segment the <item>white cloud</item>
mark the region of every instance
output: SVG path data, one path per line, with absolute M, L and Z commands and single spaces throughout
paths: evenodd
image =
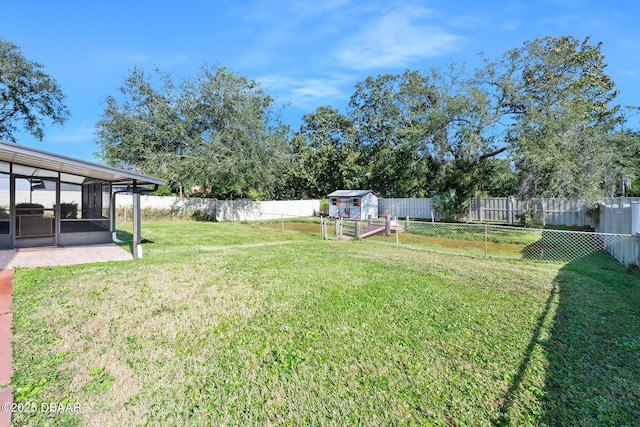
M 423 8 L 413 7 L 408 7 L 395 10 L 382 16 L 381 18 L 367 26 L 359 33 L 352 37 L 345 40 L 337 55 L 342 64 L 353 69 L 366 69 L 380 67 L 400 67 L 420 58 L 437 57 L 455 50 L 462 37 L 447 31 L 436 25 L 425 23 L 424 17 L 434 17 L 434 12 Z
M 94 60 L 100 64 L 105 64 L 109 67 L 121 68 L 123 66 L 130 67 L 134 65 L 157 65 L 163 69 L 183 64 L 188 60 L 188 55 L 182 53 L 157 55 L 147 53 L 135 52 L 131 52 L 124 50 L 111 49 L 99 52 L 94 55 Z
M 81 125 L 70 126 L 66 126 L 59 128 L 52 129 L 46 138 L 47 142 L 56 144 L 59 143 L 67 143 L 90 142 L 94 141 L 96 139 L 95 134 L 95 128 L 93 124 L 79 124 Z
M 519 29 L 519 22 L 516 20 L 509 20 L 507 21 L 502 23 L 499 27 L 505 30 L 512 31 Z
M 277 93 L 282 100 L 290 102 L 293 106 L 306 109 L 313 108 L 319 105 L 329 103 L 329 101 L 339 98 L 344 98 L 348 96 L 342 89 L 346 84 L 351 84 L 353 80 L 351 77 L 340 75 L 335 75 L 324 78 L 310 78 L 302 79 L 289 76 L 275 75 L 266 75 L 256 80 L 268 89 Z

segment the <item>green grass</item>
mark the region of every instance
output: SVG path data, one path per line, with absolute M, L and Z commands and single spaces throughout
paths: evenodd
M 640 278 L 622 268 L 598 269 L 587 259 L 561 264 L 490 260 L 398 249 L 368 241 L 352 242 L 322 241 L 317 234 L 264 228 L 257 224 L 162 221 L 144 223 L 144 260 L 78 266 L 21 270 L 16 273 L 13 299 L 14 321 L 14 383 L 18 403 L 68 402 L 81 404 L 81 413 L 16 413 L 16 425 L 215 425 L 632 425 L 640 416 Z M 126 224 L 119 236 L 129 237 Z
M 541 238 L 542 230 L 521 229 L 513 227 L 483 225 L 481 224 L 446 224 L 438 223 L 434 224 L 426 223 L 413 222 L 406 232 L 410 234 L 421 236 L 443 237 L 463 241 L 484 241 L 486 232 L 486 239 L 490 242 L 504 244 L 527 245 L 534 243 Z
M 388 245 L 398 245 L 406 248 L 419 249 L 454 254 L 505 259 L 519 259 L 565 263 L 582 260 L 586 257 L 597 257 L 599 266 L 606 268 L 610 266 L 617 268 L 619 263 L 605 251 L 605 246 L 616 247 L 619 254 L 624 246 L 631 246 L 631 237 L 612 235 L 606 235 L 590 232 L 579 232 L 564 230 L 530 229 L 478 224 L 455 224 L 411 222 L 409 227 L 404 229 L 396 238 L 395 231 L 388 237 L 381 233 L 368 239 Z

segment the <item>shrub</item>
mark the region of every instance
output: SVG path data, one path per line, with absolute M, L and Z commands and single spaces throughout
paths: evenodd
M 173 192 L 171 186 L 167 184 L 168 185 L 162 185 L 158 187 L 156 191 L 152 192 L 151 195 L 158 196 L 175 196 L 176 194 L 177 193 Z
M 328 199 L 324 198 L 320 200 L 319 213 L 321 215 L 325 215 L 325 216 L 329 214 L 329 203 Z
M 209 213 L 201 210 L 192 211 L 175 209 L 142 208 L 141 211 L 141 220 L 161 220 L 165 219 L 170 220 L 183 220 L 206 221 L 216 222 L 215 215 Z M 129 222 L 132 221 L 132 207 L 120 207 L 116 209 L 116 221 L 120 222 L 125 221 Z
M 436 210 L 445 216 L 445 220 L 459 220 L 468 208 L 468 198 L 466 195 L 458 193 L 454 188 L 442 194 L 434 197 L 433 206 Z

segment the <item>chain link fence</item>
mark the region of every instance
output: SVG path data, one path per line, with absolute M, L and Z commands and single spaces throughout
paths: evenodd
M 637 264 L 639 254 L 639 238 L 628 234 L 619 234 L 527 228 L 473 223 L 449 223 L 416 221 L 404 219 L 386 221 L 382 219 L 367 220 L 358 222 L 351 220 L 334 221 L 329 219 L 289 217 L 283 215 L 281 219 L 252 222 L 255 226 L 286 231 L 304 232 L 331 239 L 354 239 L 359 238 L 379 244 L 390 245 L 398 247 L 469 256 L 565 263 L 581 260 L 591 262 L 600 266 L 618 266 L 622 264 L 626 266 Z
M 405 247 L 420 248 L 433 251 L 473 256 L 566 263 L 580 260 L 591 259 L 599 264 L 629 265 L 636 264 L 638 256 L 636 237 L 626 234 L 618 234 L 526 228 L 480 224 L 463 224 L 435 223 L 402 220 L 398 222 L 399 227 L 389 235 L 381 233 L 371 237 L 373 241 Z
M 259 228 L 272 229 L 283 231 L 283 232 L 288 231 L 301 232 L 316 235 L 321 235 L 321 226 L 320 222 L 321 218 L 317 217 L 302 217 L 294 215 L 280 214 L 266 214 L 269 215 L 278 216 L 278 218 L 270 218 L 262 220 L 242 221 L 243 222 Z M 330 232 L 334 233 L 333 224 Z

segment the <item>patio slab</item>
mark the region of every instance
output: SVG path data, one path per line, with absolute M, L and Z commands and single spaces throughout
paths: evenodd
M 124 261 L 133 259 L 132 254 L 116 244 L 102 244 L 100 245 L 74 246 L 64 247 L 52 247 L 30 248 L 6 250 L 0 250 L 0 269 L 5 269 L 19 267 L 42 267 L 79 264 L 113 261 Z

